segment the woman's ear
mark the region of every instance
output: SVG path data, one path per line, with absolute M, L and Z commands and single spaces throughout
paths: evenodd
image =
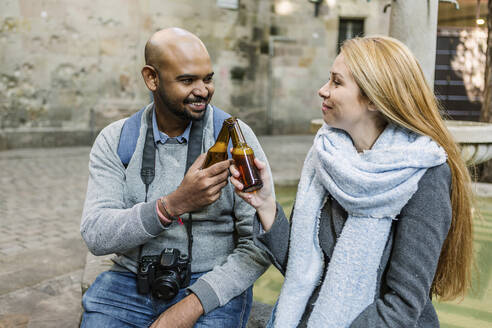
M 154 67 L 153 67 L 149 65 L 145 65 L 142 69 L 141 73 L 145 83 L 147 87 L 150 91 L 154 92 L 157 90 L 159 83 L 159 78 L 157 72 Z
M 378 111 L 377 107 L 376 106 L 372 101 L 368 100 L 368 110 L 371 111 Z

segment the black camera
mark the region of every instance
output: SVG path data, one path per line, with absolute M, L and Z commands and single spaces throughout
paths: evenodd
M 171 248 L 167 248 L 162 251 L 160 256 L 156 255 L 152 256 L 142 256 L 138 264 L 137 281 L 137 289 L 140 294 L 148 294 L 150 291 L 155 298 L 166 300 L 171 300 L 177 295 L 180 289 L 189 286 L 191 271 L 189 257 L 185 254 L 181 254 L 178 249 Z

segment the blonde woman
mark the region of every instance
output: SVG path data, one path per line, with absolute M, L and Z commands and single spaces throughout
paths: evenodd
M 257 209 L 255 242 L 269 253 L 273 263 L 286 277 L 268 327 L 439 327 L 438 319 L 431 301 L 433 297 L 449 300 L 463 295 L 470 284 L 470 270 L 472 255 L 470 177 L 456 147 L 439 114 L 437 103 L 414 56 L 400 41 L 387 37 L 365 37 L 346 41 L 332 67 L 329 81 L 319 91 L 322 102 L 324 124 L 317 134 L 305 161 L 290 225 L 281 208 L 274 202 L 268 182 L 258 193 L 243 193 L 238 172 L 233 165 L 231 180 L 240 196 Z M 270 181 L 265 165 L 257 160 L 263 180 Z

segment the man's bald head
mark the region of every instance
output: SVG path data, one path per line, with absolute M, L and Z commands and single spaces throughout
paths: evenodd
M 166 65 L 166 62 L 176 56 L 185 56 L 190 53 L 204 52 L 208 58 L 208 53 L 204 44 L 197 36 L 186 30 L 174 27 L 160 30 L 154 33 L 147 42 L 145 48 L 145 60 L 146 64 L 154 67 L 159 70 Z
M 202 41 L 195 35 L 185 30 L 178 28 L 168 28 L 154 33 L 146 44 L 145 51 L 146 64 L 142 69 L 142 76 L 149 90 L 153 92 L 155 108 L 158 118 L 167 116 L 173 120 L 177 120 L 184 123 L 194 120 L 202 119 L 214 92 L 213 71 L 210 57 Z

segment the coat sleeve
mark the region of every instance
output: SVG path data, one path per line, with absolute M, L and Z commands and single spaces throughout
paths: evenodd
M 271 228 L 268 232 L 264 232 L 261 226 L 259 219 L 256 214 L 254 222 L 254 238 L 255 244 L 267 253 L 273 265 L 284 275 L 287 267 L 288 254 L 290 230 L 290 224 L 286 217 L 281 205 L 277 202 L 276 216 Z
M 420 181 L 418 189 L 403 209 L 397 221 L 396 226 L 393 246 L 389 260 L 385 280 L 381 283 L 387 285 L 387 291 L 366 308 L 351 324 L 350 328 L 375 327 L 414 327 L 430 297 L 430 288 L 432 284 L 443 244 L 447 236 L 452 218 L 452 214 L 450 198 L 450 169 L 446 163 L 439 166 L 428 169 Z

